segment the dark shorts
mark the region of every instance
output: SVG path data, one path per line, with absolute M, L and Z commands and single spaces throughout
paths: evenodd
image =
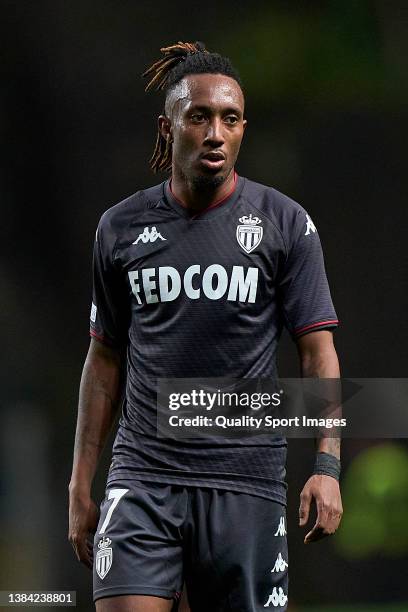
M 286 534 L 286 514 L 284 505 L 256 496 L 223 490 L 123 480 L 110 483 L 101 506 L 101 515 L 94 543 L 94 600 L 104 597 L 129 594 L 153 595 L 178 600 L 185 580 L 191 612 L 251 612 L 269 608 L 283 611 L 287 609 L 288 580 L 288 560 Z

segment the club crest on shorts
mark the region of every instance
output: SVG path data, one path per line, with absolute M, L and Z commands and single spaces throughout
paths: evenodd
M 103 580 L 109 571 L 112 565 L 112 549 L 110 546 L 111 542 L 110 538 L 104 537 L 98 544 L 99 551 L 97 552 L 95 566 L 96 564 L 96 571 L 99 577 Z
M 250 215 L 239 218 L 240 225 L 238 225 L 236 233 L 237 240 L 240 246 L 248 253 L 252 252 L 261 242 L 263 234 L 263 228 L 258 226 L 262 221 L 257 217 L 252 217 L 252 212 Z

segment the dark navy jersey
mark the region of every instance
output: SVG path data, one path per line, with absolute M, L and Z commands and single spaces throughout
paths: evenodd
M 238 177 L 233 192 L 219 204 L 195 215 L 176 200 L 171 191 L 169 181 L 137 193 L 103 213 L 96 234 L 93 269 L 93 302 L 91 312 L 91 335 L 112 346 L 127 349 L 127 374 L 126 395 L 114 448 L 109 480 L 123 478 L 221 488 L 255 494 L 285 503 L 286 440 L 275 436 L 261 435 L 235 440 L 166 440 L 156 435 L 156 386 L 159 378 L 193 378 L 216 377 L 249 378 L 276 376 L 276 356 L 278 341 L 284 325 L 294 338 L 312 331 L 336 327 L 338 323 L 326 277 L 320 240 L 313 221 L 301 206 L 275 189 Z

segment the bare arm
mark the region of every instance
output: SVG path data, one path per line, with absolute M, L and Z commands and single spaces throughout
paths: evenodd
M 308 521 L 311 501 L 315 499 L 317 510 L 317 518 L 314 527 L 305 537 L 305 543 L 312 542 L 335 532 L 340 522 L 343 511 L 339 486 L 337 480 L 330 476 L 322 475 L 314 475 L 309 478 L 302 491 L 299 512 L 300 526 L 305 526 Z M 302 376 L 307 377 L 332 378 L 339 378 L 341 373 L 331 331 L 323 330 L 317 332 L 313 332 L 299 338 L 297 343 L 301 367 Z M 340 438 L 318 438 L 316 442 L 316 451 L 332 454 L 340 460 Z
M 69 523 L 69 538 L 76 552 L 78 559 L 90 567 L 92 563 L 92 556 L 87 539 L 91 533 L 96 530 L 98 518 L 98 511 L 91 497 L 91 487 L 100 456 L 113 423 L 121 395 L 123 359 L 118 351 L 103 344 L 92 338 L 84 366 L 80 385 L 77 427 L 76 431 L 72 474 L 69 486 L 70 502 Z
M 334 346 L 332 332 L 324 330 L 319 332 L 313 332 L 299 338 L 297 345 L 300 359 L 302 377 L 335 378 L 340 378 L 340 369 L 336 351 Z M 340 438 L 321 438 L 316 440 L 316 451 L 325 452 L 332 454 L 340 459 Z

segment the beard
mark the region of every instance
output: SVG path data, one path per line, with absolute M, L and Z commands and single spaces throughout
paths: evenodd
M 210 194 L 223 184 L 229 176 L 234 167 L 233 165 L 226 168 L 224 168 L 221 174 L 208 172 L 204 174 L 197 174 L 188 172 L 184 172 L 181 168 L 181 174 L 184 180 L 194 191 L 203 193 L 204 192 Z
M 216 176 L 208 175 L 196 175 L 190 178 L 190 183 L 194 191 L 207 191 L 209 192 L 214 191 L 224 183 L 227 177 L 226 175 L 220 175 Z

